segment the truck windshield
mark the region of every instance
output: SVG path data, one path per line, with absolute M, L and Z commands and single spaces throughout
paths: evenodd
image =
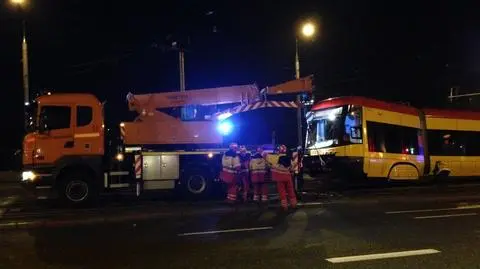
M 348 105 L 350 106 L 345 106 L 312 112 L 307 119 L 308 128 L 307 131 L 307 148 L 321 148 L 341 145 L 362 143 L 361 122 L 361 107 Z

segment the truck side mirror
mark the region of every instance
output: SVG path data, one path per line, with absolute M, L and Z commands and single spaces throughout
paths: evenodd
M 39 125 L 38 127 L 39 133 L 43 134 L 48 133 L 48 120 L 44 115 L 40 115 Z

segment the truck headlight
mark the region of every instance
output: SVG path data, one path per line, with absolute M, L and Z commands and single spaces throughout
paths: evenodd
M 115 157 L 117 161 L 122 162 L 124 160 L 124 156 L 123 153 L 118 153 Z
M 25 171 L 23 172 L 22 173 L 22 181 L 31 181 L 35 180 L 36 176 L 37 177 L 35 173 L 31 171 Z

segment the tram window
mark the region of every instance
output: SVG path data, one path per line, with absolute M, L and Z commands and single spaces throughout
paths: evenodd
M 406 154 L 419 155 L 418 134 L 418 129 L 409 127 L 387 124 L 368 121 L 367 124 L 367 131 L 369 151 L 372 152 L 376 152 Z
M 362 136 L 362 108 L 359 106 L 349 106 L 348 112 L 345 117 L 344 128 L 345 126 L 345 136 L 344 140 L 348 142 L 356 144 L 360 144 L 363 143 Z
M 456 131 L 444 130 L 428 130 L 428 142 L 430 154 L 436 156 L 465 156 L 468 151 L 469 145 L 468 147 L 467 142 L 472 140 L 467 138 L 469 137 L 469 132 Z
M 480 156 L 480 132 L 469 132 L 469 133 L 466 140 L 467 141 L 466 154 L 468 156 Z

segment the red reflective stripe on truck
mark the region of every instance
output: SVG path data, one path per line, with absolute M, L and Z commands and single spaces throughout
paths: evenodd
M 135 155 L 135 178 L 139 179 L 140 177 L 141 179 L 142 172 L 142 168 L 141 163 L 142 158 L 141 155 Z

